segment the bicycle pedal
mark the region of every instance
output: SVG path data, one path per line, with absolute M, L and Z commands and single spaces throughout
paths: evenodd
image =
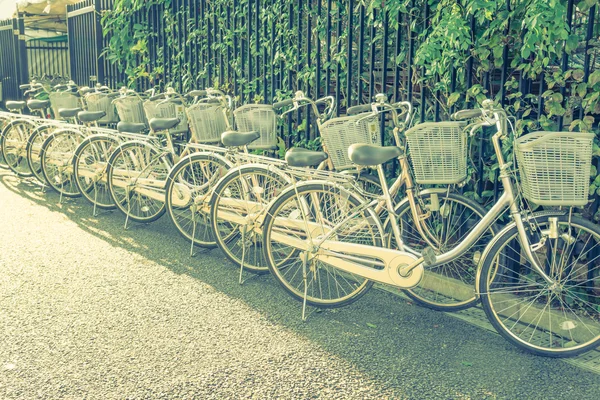
M 421 254 L 424 260 L 424 264 L 425 266 L 429 266 L 435 263 L 437 258 L 435 252 L 435 250 L 431 247 L 427 247 L 423 249 L 422 254 Z

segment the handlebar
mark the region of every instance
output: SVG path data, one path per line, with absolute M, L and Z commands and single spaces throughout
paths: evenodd
M 350 116 L 351 115 L 355 115 L 363 113 L 372 111 L 372 105 L 370 104 L 363 104 L 365 105 L 361 105 L 353 106 L 348 108 L 346 114 Z
M 465 109 L 467 110 L 462 110 L 458 111 L 451 115 L 451 118 L 455 120 L 460 120 L 471 119 L 479 117 L 483 115 L 483 111 L 480 109 Z
M 505 110 L 501 107 L 496 106 L 492 100 L 487 99 L 482 102 L 482 108 L 478 109 L 473 109 L 461 110 L 451 115 L 451 118 L 456 120 L 477 119 L 465 128 L 470 130 L 470 136 L 474 136 L 477 130 L 482 127 L 487 127 L 496 125 L 497 129 L 497 133 L 501 136 L 507 133 L 507 126 L 508 116 Z
M 281 109 L 282 108 L 293 104 L 294 103 L 294 99 L 287 99 L 273 104 L 273 108 L 277 110 Z
M 332 96 L 327 96 L 314 101 L 306 96 L 302 91 L 297 91 L 292 99 L 287 99 L 274 104 L 273 108 L 281 108 L 293 104 L 294 107 L 282 113 L 280 116 L 282 118 L 286 115 L 304 106 L 312 105 L 313 111 L 318 118 L 320 122 L 324 122 L 332 116 L 335 111 L 335 98 Z M 318 104 L 326 104 L 326 107 L 323 113 L 319 113 Z
M 192 97 L 203 97 L 207 95 L 207 91 L 205 90 L 191 90 L 187 95 L 187 96 Z

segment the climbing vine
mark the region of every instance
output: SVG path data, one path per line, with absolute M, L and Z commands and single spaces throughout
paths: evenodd
M 417 108 L 418 117 L 447 119 L 452 110 L 478 105 L 483 99 L 491 98 L 503 104 L 514 117 L 517 134 L 538 130 L 597 130 L 600 117 L 600 17 L 596 0 L 574 1 L 570 11 L 568 0 L 172 0 L 116 0 L 113 8 L 102 15 L 103 33 L 111 38 L 104 57 L 119 66 L 128 79 L 124 84 L 139 88 L 172 86 L 181 91 L 210 86 L 223 89 L 233 94 L 239 103 L 276 101 L 288 97 L 297 90 L 304 90 L 313 97 L 336 94 L 340 113 L 348 106 L 368 102 L 372 94 L 384 92 L 392 99 L 410 99 Z M 497 167 L 489 146 L 483 146 L 483 154 L 474 151 L 472 195 L 482 201 L 493 195 L 492 188 L 497 177 Z M 289 144 L 300 142 L 317 145 L 314 119 L 304 112 L 290 119 L 283 133 Z M 600 194 L 600 177 L 592 167 L 591 190 Z M 589 27 L 591 13 L 596 14 L 596 23 Z M 596 143 L 593 154 L 600 157 L 600 148 Z

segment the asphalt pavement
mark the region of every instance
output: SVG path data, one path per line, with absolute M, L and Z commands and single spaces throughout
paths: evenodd
M 427 310 L 389 293 L 373 290 L 350 307 L 313 313 L 306 323 L 301 321 L 301 304 L 290 298 L 270 276 L 250 277 L 242 286 L 238 284 L 238 271 L 219 250 L 200 251 L 191 259 L 187 242 L 181 238 L 166 216 L 151 225 L 132 224 L 130 230 L 123 230 L 124 216 L 115 210 L 92 217 L 92 207 L 82 199 L 60 201 L 57 193 L 43 193 L 38 185 L 16 178 L 6 171 L 0 171 L 0 399 L 188 399 L 236 399 L 241 398 L 324 399 L 600 399 L 600 376 L 557 360 L 538 357 L 519 351 L 497 335 L 441 313 Z

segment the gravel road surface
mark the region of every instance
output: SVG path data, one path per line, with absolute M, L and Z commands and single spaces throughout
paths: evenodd
M 352 306 L 341 309 L 313 313 L 307 322 L 301 322 L 301 305 L 287 296 L 270 276 L 254 277 L 239 286 L 236 270 L 217 249 L 189 258 L 189 246 L 178 234 L 166 216 L 151 225 L 133 225 L 129 231 L 123 231 L 123 216 L 115 211 L 92 217 L 91 208 L 83 199 L 65 200 L 61 206 L 55 193 L 42 193 L 38 185 L 21 181 L 4 171 L 0 171 L 0 399 L 126 399 L 227 399 L 231 398 L 422 399 L 600 399 L 600 377 L 560 361 L 532 356 L 518 351 L 498 336 L 445 315 L 415 306 L 389 293 L 373 290 Z

